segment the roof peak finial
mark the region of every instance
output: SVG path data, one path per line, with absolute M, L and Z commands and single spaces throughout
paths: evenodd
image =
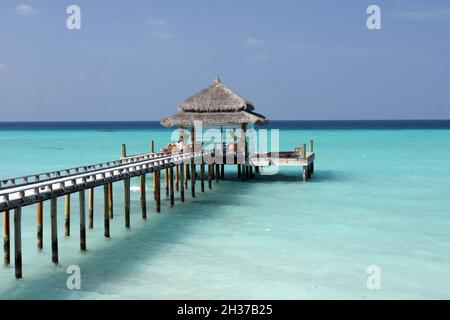
M 221 83 L 221 81 L 218 74 L 216 74 L 216 76 L 214 80 L 214 82 Z

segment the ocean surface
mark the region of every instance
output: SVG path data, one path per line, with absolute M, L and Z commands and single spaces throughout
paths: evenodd
M 181 205 L 177 194 L 174 209 L 163 196 L 161 215 L 154 212 L 150 175 L 148 179 L 148 221 L 142 221 L 139 202 L 138 179 L 132 179 L 131 229 L 124 228 L 123 186 L 121 182 L 114 184 L 114 218 L 111 223 L 111 240 L 103 237 L 103 199 L 101 187 L 95 194 L 95 224 L 93 230 L 87 230 L 87 253 L 79 252 L 78 195 L 72 195 L 72 237 L 63 237 L 63 198 L 58 201 L 60 265 L 51 264 L 49 204 L 44 205 L 44 251 L 36 250 L 36 207 L 32 206 L 23 208 L 23 279 L 15 280 L 13 263 L 8 267 L 0 267 L 0 299 L 242 299 L 450 299 L 450 121 L 273 121 L 266 129 L 280 129 L 280 150 L 291 150 L 313 138 L 316 152 L 315 175 L 308 183 L 300 181 L 300 168 L 282 169 L 277 175 L 265 176 L 246 182 L 237 181 L 235 165 L 227 169 L 225 181 L 214 183 L 213 188 L 192 198 L 187 194 L 185 203 Z M 65 123 L 0 123 L 0 179 L 116 159 L 120 156 L 120 143 L 126 143 L 129 154 L 149 151 L 149 141 L 155 140 L 157 149 L 168 142 L 172 132 L 155 122 Z M 66 284 L 69 265 L 78 265 L 81 271 L 81 290 L 69 290 Z M 380 269 L 381 289 L 369 289 L 367 268 L 374 265 Z

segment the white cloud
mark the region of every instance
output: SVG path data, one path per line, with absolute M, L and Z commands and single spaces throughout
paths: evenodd
M 27 16 L 31 15 L 38 12 L 37 11 L 37 10 L 30 6 L 31 5 L 23 4 L 24 3 L 17 5 L 15 8 L 16 13 L 19 15 Z
M 257 47 L 259 46 L 263 46 L 267 43 L 264 40 L 253 37 L 248 37 L 244 39 L 245 44 L 249 46 Z
M 157 19 L 149 18 L 148 17 L 147 22 L 148 24 L 156 26 L 164 26 L 168 25 L 168 21 L 162 19 L 156 18 Z
M 161 31 L 154 30 L 150 31 L 150 35 L 153 39 L 154 38 L 165 40 L 172 38 L 172 35 L 170 33 L 162 31 Z
M 446 18 L 450 18 L 450 8 L 443 8 L 445 9 L 431 10 L 422 10 L 398 12 L 398 13 L 393 15 L 394 18 L 398 18 L 416 20 L 433 20 Z
M 257 57 L 257 59 L 261 61 L 265 61 L 269 59 L 270 59 L 270 55 L 267 53 L 260 53 Z

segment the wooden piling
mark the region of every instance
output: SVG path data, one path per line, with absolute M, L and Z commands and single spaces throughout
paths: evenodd
M 216 181 L 217 182 L 219 182 L 220 174 L 220 166 L 221 165 L 217 164 L 215 165 Z
M 89 191 L 89 197 L 88 201 L 89 211 L 89 229 L 93 229 L 94 225 L 94 188 L 90 188 Z
M 147 215 L 146 196 L 146 174 L 142 174 L 140 177 L 140 200 L 142 213 L 142 217 L 143 219 L 147 219 Z
M 172 208 L 174 205 L 174 172 L 173 167 L 170 167 L 169 171 L 170 185 L 170 204 Z
M 86 191 L 83 190 L 79 191 L 79 201 L 80 221 L 80 250 L 85 252 L 86 248 L 86 232 L 85 211 L 85 192 Z
M 180 196 L 181 202 L 184 202 L 185 198 L 184 197 L 184 192 L 185 188 L 184 179 L 185 175 L 184 168 L 185 168 L 184 164 L 181 164 L 180 167 Z
M 205 170 L 205 164 L 203 163 L 201 164 L 200 165 L 200 172 L 201 188 L 201 192 L 204 192 L 205 190 L 204 180 Z
M 155 143 L 154 145 L 154 140 L 151 140 L 151 152 L 154 153 L 154 149 Z
M 176 191 L 179 191 L 179 165 L 176 165 L 175 170 L 175 187 Z
M 159 170 L 154 172 L 155 180 L 155 188 L 154 192 L 155 198 L 156 208 L 156 212 L 159 213 L 161 212 L 161 207 L 160 184 L 160 172 Z
M 214 165 L 210 164 L 208 166 L 208 188 L 211 189 L 212 189 L 212 185 L 213 171 L 213 166 Z
M 14 239 L 15 261 L 15 277 L 18 279 L 22 278 L 22 255 L 21 232 L 21 207 L 19 207 L 14 209 Z
M 303 169 L 303 181 L 306 182 L 307 182 L 309 174 L 308 166 L 304 166 Z
M 238 178 L 241 178 L 241 165 L 239 164 L 237 164 L 237 172 Z
M 113 219 L 114 214 L 113 213 L 113 183 L 111 182 L 109 183 L 108 184 L 108 196 L 109 214 L 109 218 L 112 219 Z
M 220 178 L 223 179 L 224 179 L 224 173 L 225 175 L 224 169 L 225 171 L 225 165 L 223 164 L 219 165 L 221 166 L 221 171 Z
M 169 184 L 168 177 L 169 173 L 168 172 L 168 168 L 165 168 L 164 173 L 165 189 L 166 196 L 168 199 L 169 195 Z
M 4 265 L 6 265 L 6 266 L 10 264 L 10 215 L 9 210 L 5 210 L 4 213 L 3 225 L 3 229 L 4 247 Z
M 124 196 L 125 222 L 125 226 L 126 228 L 130 228 L 130 178 L 126 178 L 125 180 L 124 178 Z
M 37 248 L 40 250 L 44 249 L 43 248 L 43 202 L 38 202 L 37 205 Z
M 57 199 L 58 198 L 55 197 L 51 198 L 51 241 L 52 257 L 52 261 L 54 264 L 58 264 L 58 246 L 57 225 Z
M 109 187 L 108 184 L 105 184 L 104 187 L 104 235 L 106 238 L 110 238 L 110 222 L 109 203 L 109 196 L 108 191 Z
M 195 184 L 196 176 L 195 178 L 196 172 L 196 166 L 193 162 L 191 165 L 192 170 L 191 171 L 191 193 L 192 197 L 195 197 Z
M 310 140 L 309 145 L 309 150 L 312 154 L 314 151 L 314 141 L 312 140 Z
M 70 208 L 71 204 L 70 201 L 70 194 L 67 194 L 65 197 L 65 236 L 70 236 Z

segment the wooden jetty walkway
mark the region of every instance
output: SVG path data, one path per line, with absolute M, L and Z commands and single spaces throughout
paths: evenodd
M 210 86 L 191 97 L 181 104 L 179 113 L 162 121 L 162 125 L 168 127 L 176 125 L 182 130 L 190 127 L 191 145 L 183 140 L 181 149 L 154 151 L 154 141 L 151 142 L 150 152 L 136 155 L 126 156 L 126 146 L 122 144 L 122 157 L 117 160 L 14 178 L 0 180 L 0 212 L 4 212 L 3 226 L 4 240 L 4 264 L 9 266 L 11 259 L 10 212 L 13 212 L 14 244 L 14 262 L 16 278 L 22 278 L 22 253 L 21 220 L 23 206 L 36 205 L 37 223 L 37 249 L 43 249 L 43 201 L 50 201 L 51 239 L 52 263 L 59 264 L 58 245 L 58 219 L 57 204 L 58 198 L 64 197 L 64 236 L 71 236 L 71 194 L 78 193 L 80 250 L 86 251 L 86 228 L 93 228 L 94 206 L 94 188 L 103 186 L 104 202 L 103 221 L 104 237 L 110 238 L 110 223 L 114 216 L 113 203 L 113 182 L 124 181 L 124 206 L 125 227 L 130 229 L 130 179 L 138 176 L 140 180 L 140 202 L 143 219 L 147 219 L 146 174 L 152 174 L 154 207 L 157 213 L 161 212 L 161 172 L 164 177 L 165 195 L 170 201 L 171 208 L 175 203 L 175 191 L 180 192 L 180 201 L 184 202 L 189 180 L 191 197 L 196 196 L 196 182 L 198 178 L 201 192 L 205 192 L 206 182 L 210 190 L 214 180 L 218 181 L 225 178 L 225 165 L 232 165 L 237 167 L 237 177 L 243 180 L 254 179 L 261 168 L 273 166 L 296 166 L 302 169 L 303 180 L 308 181 L 314 172 L 315 154 L 313 140 L 309 144 L 309 151 L 305 143 L 293 151 L 259 153 L 249 152 L 246 132 L 248 124 L 265 123 L 265 118 L 253 112 L 253 105 L 223 85 L 217 77 Z M 240 141 L 234 141 L 228 147 L 223 143 L 211 150 L 203 148 L 203 141 L 196 141 L 195 127 L 199 121 L 207 125 L 241 125 Z M 88 202 L 86 206 L 86 191 L 88 191 Z M 86 226 L 86 216 L 89 222 Z

